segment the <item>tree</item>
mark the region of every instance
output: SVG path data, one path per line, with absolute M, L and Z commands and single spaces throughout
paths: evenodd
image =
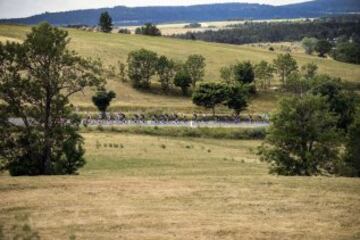
M 126 65 L 122 62 L 118 61 L 119 75 L 120 81 L 123 82 L 127 82 L 127 81 L 126 74 L 127 76 Z
M 276 57 L 278 58 L 274 60 L 274 65 L 276 70 L 279 75 L 284 86 L 286 86 L 287 82 L 287 79 L 290 74 L 298 69 L 298 66 L 296 60 L 288 53 L 286 54 L 280 54 Z
M 212 109 L 213 114 L 215 117 L 215 109 L 217 105 L 224 103 L 227 99 L 228 93 L 228 89 L 226 85 L 217 83 L 205 83 L 196 88 L 193 94 L 192 99 L 193 103 L 197 105 L 197 106 L 201 106 L 206 108 L 208 109 Z
M 264 90 L 269 89 L 271 85 L 271 81 L 273 80 L 274 74 L 275 69 L 274 68 L 272 65 L 265 61 L 261 61 L 260 63 L 255 66 L 255 72 L 256 82 L 259 88 Z
M 161 56 L 158 61 L 157 66 L 157 72 L 159 76 L 160 81 L 163 92 L 168 93 L 174 77 L 176 73 L 176 65 L 174 61 L 170 59 L 169 59 L 165 56 Z
M 4 116 L 0 125 L 0 165 L 2 169 L 9 170 L 11 175 L 73 174 L 85 164 L 82 138 L 78 133 L 80 118 L 73 113 L 73 108 L 69 101 L 69 97 L 76 93 L 83 91 L 86 87 L 98 86 L 102 85 L 101 72 L 102 68 L 100 63 L 92 60 L 79 57 L 76 53 L 67 49 L 69 41 L 67 32 L 51 26 L 47 23 L 43 23 L 33 28 L 22 44 L 12 43 L 0 44 L 0 101 L 2 105 L 0 109 L 0 116 Z M 18 120 L 13 122 L 10 117 Z
M 254 68 L 253 68 L 252 64 L 248 61 L 243 61 L 245 62 L 240 62 L 232 66 L 232 67 L 234 74 L 234 78 L 236 83 L 245 84 L 251 84 L 254 82 L 255 78 Z
M 112 91 L 107 92 L 105 89 L 101 89 L 101 90 L 97 92 L 95 96 L 92 97 L 92 100 L 94 104 L 102 114 L 102 118 L 105 119 L 106 117 L 106 112 L 111 102 L 115 97 L 116 99 L 116 94 Z
M 242 111 L 246 110 L 246 109 L 248 105 L 249 89 L 247 85 L 243 85 L 237 84 L 238 85 L 231 86 L 229 87 L 227 95 L 226 106 L 227 104 L 228 108 L 234 110 L 235 116 L 239 116 Z
M 353 177 L 360 177 L 360 123 L 360 110 L 358 110 L 356 117 L 349 129 L 348 135 L 346 143 L 346 148 L 344 160 L 345 167 L 345 171 L 342 172 L 343 175 Z
M 354 42 L 341 42 L 337 44 L 335 49 L 332 54 L 335 60 L 343 62 L 353 63 L 356 64 L 360 64 L 360 43 Z
M 315 48 L 317 44 L 318 40 L 315 38 L 304 37 L 302 41 L 302 45 L 305 50 L 306 54 L 307 54 L 311 55 L 315 50 Z
M 135 34 L 140 34 L 150 36 L 161 36 L 161 32 L 156 26 L 151 23 L 146 23 L 144 26 L 140 27 L 135 30 Z
M 231 85 L 235 83 L 234 76 L 234 72 L 232 66 L 228 67 L 222 67 L 220 70 L 220 74 L 221 78 L 226 84 Z
M 312 63 L 308 63 L 308 64 L 302 66 L 301 68 L 301 72 L 303 77 L 309 80 L 313 79 L 317 74 L 318 66 L 316 64 Z
M 337 127 L 347 132 L 348 128 L 353 122 L 356 110 L 356 106 L 360 103 L 359 102 L 358 98 L 353 91 L 346 90 L 343 84 L 340 79 L 330 77 L 326 75 L 320 75 L 315 78 L 312 84 L 312 88 L 311 90 L 312 94 L 319 95 L 325 97 L 329 105 L 331 111 L 338 116 Z
M 193 54 L 195 55 L 190 55 L 185 63 L 184 67 L 188 74 L 191 78 L 192 84 L 192 88 L 194 89 L 198 81 L 202 81 L 203 78 L 205 74 L 205 66 L 206 68 L 205 58 L 201 55 Z
M 288 91 L 292 93 L 297 95 L 302 96 L 308 92 L 311 88 L 312 81 L 309 79 L 308 79 L 301 75 L 301 73 L 297 71 L 293 71 L 288 77 L 287 84 L 285 88 Z
M 112 30 L 112 25 L 113 27 L 112 20 L 112 19 L 108 12 L 104 12 L 100 14 L 99 25 L 102 32 L 106 33 L 110 33 Z
M 155 52 L 144 49 L 139 49 L 141 50 L 136 50 L 129 53 L 127 62 L 128 64 L 128 76 L 132 83 L 135 88 L 139 88 L 148 89 L 151 83 L 151 78 L 156 72 L 157 60 L 157 55 Z
M 190 76 L 187 72 L 182 69 L 183 70 L 178 71 L 175 76 L 174 81 L 175 86 L 180 87 L 182 91 L 183 96 L 187 96 L 188 92 L 188 89 L 191 85 L 192 81 Z
M 315 51 L 317 52 L 319 57 L 326 57 L 324 56 L 330 52 L 332 48 L 332 44 L 329 41 L 325 40 L 319 40 L 316 45 L 315 47 Z
M 340 137 L 336 124 L 337 119 L 330 110 L 325 98 L 309 94 L 299 98 L 295 96 L 283 99 L 280 103 L 279 109 L 274 115 L 271 120 L 272 123 L 269 129 L 265 144 L 260 147 L 259 152 L 262 160 L 270 163 L 270 172 L 282 175 L 297 175 L 308 176 L 321 174 L 326 171 L 330 171 L 334 162 L 338 156 L 338 149 Z

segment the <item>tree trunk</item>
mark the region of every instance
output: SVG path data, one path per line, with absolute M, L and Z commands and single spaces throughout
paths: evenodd
M 106 120 L 107 116 L 106 114 L 106 110 L 101 112 L 102 118 L 104 120 Z
M 46 93 L 45 111 L 44 128 L 44 146 L 43 159 L 44 157 L 43 164 L 43 174 L 48 175 L 52 174 L 51 157 L 51 145 L 50 140 L 51 142 L 50 129 L 50 123 L 51 105 L 51 101 L 50 86 L 47 86 Z
M 188 94 L 187 88 L 186 87 L 182 87 L 182 90 L 183 96 L 187 96 Z

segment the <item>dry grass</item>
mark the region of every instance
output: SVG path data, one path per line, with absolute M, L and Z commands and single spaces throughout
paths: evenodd
M 88 164 L 82 171 L 80 176 L 36 177 L 11 178 L 7 176 L 0 176 L 0 223 L 4 224 L 6 234 L 10 231 L 8 227 L 14 223 L 14 215 L 28 213 L 33 227 L 38 230 L 43 239 L 67 239 L 70 234 L 75 234 L 78 239 L 244 239 L 306 239 L 347 240 L 360 238 L 360 183 L 358 179 L 315 177 L 278 177 L 268 175 L 264 164 L 260 163 L 250 150 L 257 146 L 260 142 L 195 139 L 178 139 L 141 136 L 85 133 Z M 119 144 L 119 148 L 109 147 L 110 144 Z

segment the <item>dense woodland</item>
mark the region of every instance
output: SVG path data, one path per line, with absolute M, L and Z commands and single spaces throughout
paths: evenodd
M 203 32 L 197 32 L 193 33 L 189 32 L 185 34 L 174 35 L 174 37 L 185 39 L 200 40 L 211 42 L 238 44 L 243 44 L 263 42 L 299 41 L 306 37 L 314 37 L 320 39 L 327 39 L 332 40 L 339 37 L 353 38 L 354 40 L 359 41 L 360 25 L 360 15 L 346 16 L 348 17 L 341 16 L 337 17 L 325 18 L 313 21 L 295 22 L 262 22 L 258 23 L 254 22 L 246 22 L 245 24 L 229 25 L 229 29 L 218 30 L 211 30 Z

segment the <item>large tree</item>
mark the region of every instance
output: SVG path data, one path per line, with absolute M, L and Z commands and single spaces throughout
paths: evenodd
M 197 82 L 202 81 L 205 74 L 205 68 L 206 66 L 205 59 L 202 55 L 194 54 L 195 55 L 190 55 L 185 63 L 184 67 L 188 74 L 191 78 L 192 82 L 192 88 L 194 89 L 196 85 Z
M 152 51 L 144 49 L 139 49 L 141 50 L 136 50 L 129 53 L 127 62 L 128 64 L 128 76 L 132 83 L 135 88 L 139 88 L 148 89 L 151 83 L 151 77 L 155 75 L 156 71 L 157 63 L 158 59 L 156 53 Z
M 337 128 L 336 127 L 337 117 L 330 111 L 326 100 L 324 97 L 308 94 L 301 97 L 295 96 L 283 99 L 280 104 L 278 111 L 273 116 L 271 120 L 272 123 L 269 129 L 265 144 L 261 147 L 259 152 L 261 159 L 270 163 L 270 169 L 272 173 L 276 173 L 282 175 L 302 175 L 304 176 L 317 175 L 331 170 L 333 163 L 338 157 L 338 146 L 341 139 Z
M 22 44 L 12 43 L 0 44 L 0 100 L 2 104 L 0 108 L 1 123 L 0 128 L 0 164 L 3 169 L 8 169 L 12 175 L 70 174 L 75 173 L 79 167 L 83 166 L 85 162 L 83 158 L 82 138 L 77 132 L 80 120 L 73 112 L 73 108 L 69 101 L 69 97 L 76 93 L 83 91 L 86 87 L 98 86 L 102 83 L 101 76 L 101 63 L 80 57 L 75 53 L 67 49 L 69 41 L 67 32 L 44 23 L 33 28 Z
M 104 12 L 100 15 L 99 24 L 100 28 L 102 32 L 108 33 L 112 31 L 112 25 L 113 27 L 112 19 L 108 12 Z

